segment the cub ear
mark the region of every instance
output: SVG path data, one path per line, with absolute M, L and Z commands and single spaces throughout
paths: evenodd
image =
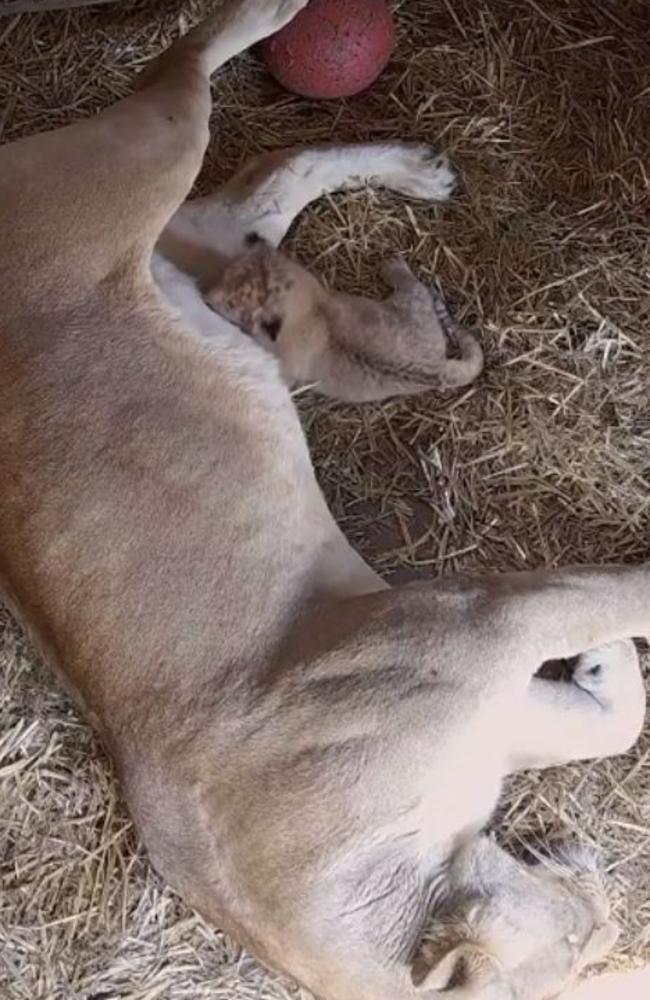
M 255 247 L 262 249 L 271 247 L 267 240 L 254 231 L 250 231 L 244 238 L 245 245 L 250 248 Z
M 450 950 L 432 967 L 424 968 L 419 964 L 412 969 L 412 980 L 416 990 L 424 992 L 434 990 L 443 992 L 450 997 L 478 998 L 483 988 L 492 981 L 497 970 L 495 961 L 491 956 L 480 948 L 470 943 L 463 943 Z
M 275 315 L 268 318 L 262 319 L 260 322 L 260 327 L 264 333 L 266 333 L 272 341 L 276 340 L 282 327 L 282 320 L 279 316 Z

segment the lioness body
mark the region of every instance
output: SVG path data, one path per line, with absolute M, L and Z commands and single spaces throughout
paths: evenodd
M 301 206 L 325 190 L 375 177 L 406 193 L 442 198 L 453 185 L 449 167 L 418 147 L 382 146 L 279 153 L 243 170 L 217 197 L 179 208 L 195 179 L 207 137 L 209 73 L 233 54 L 284 24 L 303 0 L 231 0 L 155 64 L 142 91 L 92 120 L 0 149 L 0 270 L 4 292 L 0 310 L 0 581 L 12 605 L 77 696 L 117 762 L 128 804 L 156 865 L 189 902 L 247 942 L 259 957 L 331 1000 L 405 1000 L 421 988 L 430 995 L 539 1000 L 604 951 L 613 938 L 601 896 L 524 869 L 478 835 L 511 769 L 621 751 L 635 739 L 643 718 L 643 693 L 634 649 L 618 641 L 599 652 L 600 677 L 583 656 L 569 685 L 532 678 L 541 661 L 650 631 L 650 572 L 647 568 L 573 571 L 439 583 L 390 591 L 350 548 L 326 510 L 286 386 L 271 356 L 207 309 L 197 284 L 241 249 L 251 227 L 276 242 Z M 414 952 L 426 921 L 438 915 L 457 937 L 424 973 L 415 975 Z M 514 884 L 531 905 L 514 909 L 520 928 L 488 943 L 497 915 L 511 909 Z M 462 938 L 469 926 L 474 936 L 470 955 Z M 541 912 L 550 915 L 542 935 L 536 930 Z M 467 981 L 455 987 L 459 962 Z

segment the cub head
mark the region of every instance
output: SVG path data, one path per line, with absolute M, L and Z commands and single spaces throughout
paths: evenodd
M 262 343 L 273 344 L 303 313 L 317 285 L 316 280 L 296 262 L 269 244 L 255 233 L 251 233 L 246 238 L 244 251 L 226 266 L 218 281 L 210 287 L 205 295 L 205 301 L 214 311 Z

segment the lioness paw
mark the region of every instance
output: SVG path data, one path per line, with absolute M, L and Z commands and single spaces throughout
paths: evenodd
M 589 650 L 578 657 L 572 680 L 581 688 L 597 696 L 599 692 L 605 694 L 612 690 L 618 689 L 632 678 L 640 674 L 639 660 L 634 643 L 630 639 L 611 643 L 593 650 Z
M 403 148 L 400 167 L 404 175 L 400 180 L 400 189 L 413 197 L 436 201 L 445 201 L 452 195 L 458 184 L 458 174 L 446 153 L 441 153 L 429 145 L 417 143 Z
M 572 679 L 577 686 L 590 695 L 605 711 L 625 717 L 632 729 L 642 725 L 645 714 L 646 696 L 639 658 L 635 645 L 630 639 L 611 643 L 584 653 L 578 657 Z

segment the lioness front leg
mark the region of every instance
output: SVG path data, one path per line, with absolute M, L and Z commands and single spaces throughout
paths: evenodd
M 446 201 L 456 188 L 456 173 L 446 155 L 423 143 L 396 142 L 352 145 L 327 145 L 299 150 L 290 150 L 262 156 L 248 164 L 219 192 L 219 197 L 238 205 L 241 218 L 269 242 L 278 245 L 294 220 L 308 204 L 326 194 L 341 190 L 354 190 L 369 186 L 380 186 L 404 195 L 429 201 Z
M 340 190 L 352 190 L 375 185 L 412 197 L 432 201 L 447 201 L 456 186 L 456 173 L 447 156 L 424 143 L 395 142 L 340 145 L 330 144 L 306 148 L 292 148 L 262 154 L 250 160 L 221 188 L 213 194 L 186 202 L 171 220 L 159 243 L 158 250 L 183 271 L 207 284 L 218 275 L 220 259 L 240 254 L 246 234 L 254 231 L 274 245 L 278 245 L 295 219 L 306 206 L 323 195 Z
M 284 27 L 307 4 L 308 0 L 222 0 L 213 12 L 209 14 L 144 70 L 143 79 L 149 83 L 168 73 L 170 65 L 189 55 L 195 58 L 205 74 L 209 76 L 236 55 Z
M 512 770 L 558 765 L 577 760 L 610 756 L 625 752 L 634 744 L 642 729 L 646 707 L 646 696 L 637 653 L 633 641 L 627 640 L 611 643 L 577 656 L 570 682 L 535 677 L 531 680 L 523 708 L 516 721 L 511 756 Z

